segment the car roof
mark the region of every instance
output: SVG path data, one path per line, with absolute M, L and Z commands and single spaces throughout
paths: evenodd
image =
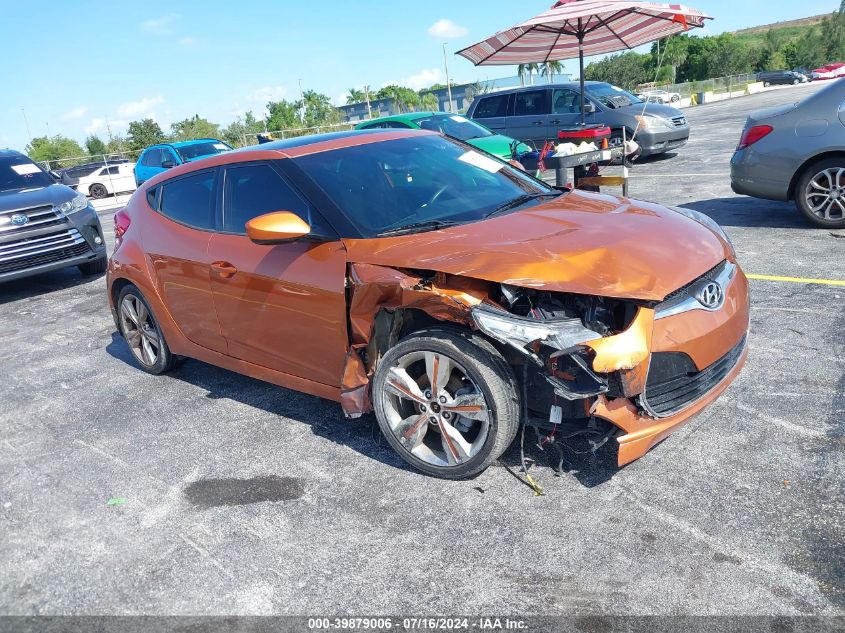
M 378 122 L 391 121 L 414 121 L 437 116 L 454 116 L 456 113 L 451 113 L 439 111 L 422 111 L 416 112 L 405 113 L 376 118 L 374 119 L 360 122 L 359 124 L 370 124 Z
M 149 146 L 143 150 L 145 151 L 154 148 L 167 147 L 178 148 L 200 143 L 206 143 L 210 142 L 223 143 L 222 140 L 214 138 L 201 138 L 185 141 L 181 141 L 170 143 L 160 143 Z
M 477 100 L 484 98 L 537 90 L 561 88 L 569 89 L 580 90 L 580 82 L 556 82 L 554 83 L 545 83 L 537 85 L 512 88 L 488 93 L 483 95 L 478 95 Z M 585 81 L 585 88 L 589 89 L 591 86 L 610 85 L 608 82 L 594 81 Z
M 230 164 L 253 161 L 292 158 L 350 147 L 372 144 L 413 136 L 440 136 L 437 132 L 414 129 L 374 129 L 372 130 L 354 130 L 290 138 L 242 148 L 194 160 L 167 170 L 145 181 L 145 185 L 151 186 L 180 175 L 186 175 L 195 171 Z
M 24 157 L 29 158 L 24 154 L 16 150 L 8 149 L 0 149 L 0 157 Z

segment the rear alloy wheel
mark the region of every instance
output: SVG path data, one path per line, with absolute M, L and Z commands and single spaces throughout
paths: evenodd
M 96 183 L 89 186 L 89 194 L 92 198 L 96 199 L 100 199 L 105 198 L 108 194 L 106 187 L 102 184 Z
M 672 95 L 670 100 L 672 103 L 676 103 L 680 101 L 680 96 L 678 95 Z
M 516 381 L 510 368 L 495 348 L 484 339 L 454 330 L 434 328 L 411 335 L 389 350 L 379 364 L 373 382 L 373 401 L 379 425 L 387 440 L 405 461 L 428 475 L 450 479 L 471 477 L 481 472 L 503 453 L 515 437 L 519 421 Z
M 772 84 L 769 83 L 771 82 L 765 81 L 763 85 L 765 86 L 763 87 L 768 87 Z
M 845 158 L 835 158 L 825 160 L 812 165 L 803 173 L 796 186 L 795 197 L 797 207 L 808 220 L 817 226 L 825 228 L 845 228 Z
M 120 331 L 127 343 L 135 359 L 142 369 L 151 374 L 161 374 L 171 369 L 174 363 L 174 359 L 149 306 L 137 288 L 130 285 L 121 291 L 118 301 L 118 310 Z

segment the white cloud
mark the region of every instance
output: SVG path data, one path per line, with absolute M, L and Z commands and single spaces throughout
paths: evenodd
M 417 90 L 428 87 L 436 83 L 440 83 L 442 75 L 440 68 L 433 68 L 431 69 L 425 69 L 404 79 L 400 84 L 401 85 Z
M 182 37 L 179 41 L 180 44 L 185 47 L 191 47 L 195 46 L 198 42 L 197 38 L 190 36 L 185 36 L 187 37 Z
M 88 110 L 87 106 L 80 106 L 61 115 L 60 118 L 61 121 L 71 121 L 79 119 L 84 117 Z
M 429 27 L 428 32 L 431 36 L 440 39 L 454 39 L 462 37 L 468 34 L 468 28 L 457 24 L 449 19 L 440 19 Z
M 270 86 L 268 85 L 255 90 L 247 96 L 247 101 L 264 105 L 270 101 L 278 101 L 284 98 L 287 90 L 282 86 Z
M 139 29 L 143 32 L 154 35 L 169 35 L 174 33 L 174 23 L 179 17 L 178 15 L 173 14 L 151 19 L 142 22 L 139 26 Z
M 102 118 L 94 118 L 85 129 L 86 136 L 87 135 L 95 134 L 106 129 L 106 121 Z
M 165 102 L 164 98 L 159 95 L 154 97 L 145 97 L 137 101 L 123 103 L 119 105 L 117 111 L 119 116 L 124 117 L 135 117 L 142 115 L 154 118 L 154 113 L 152 108 Z

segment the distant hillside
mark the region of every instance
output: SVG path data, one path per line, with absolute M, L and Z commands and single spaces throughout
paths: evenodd
M 732 33 L 735 35 L 741 36 L 748 35 L 761 34 L 771 29 L 788 29 L 809 27 L 818 25 L 831 14 L 823 14 L 815 16 L 773 23 L 771 24 L 757 26 L 739 30 Z

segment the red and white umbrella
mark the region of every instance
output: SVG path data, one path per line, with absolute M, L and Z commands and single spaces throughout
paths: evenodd
M 560 0 L 548 11 L 508 29 L 500 32 L 457 53 L 477 65 L 509 65 L 555 61 L 579 57 L 580 66 L 582 125 L 584 120 L 583 91 L 583 58 L 633 48 L 696 27 L 703 27 L 705 19 L 713 19 L 700 11 L 683 5 L 645 2 L 634 0 Z

